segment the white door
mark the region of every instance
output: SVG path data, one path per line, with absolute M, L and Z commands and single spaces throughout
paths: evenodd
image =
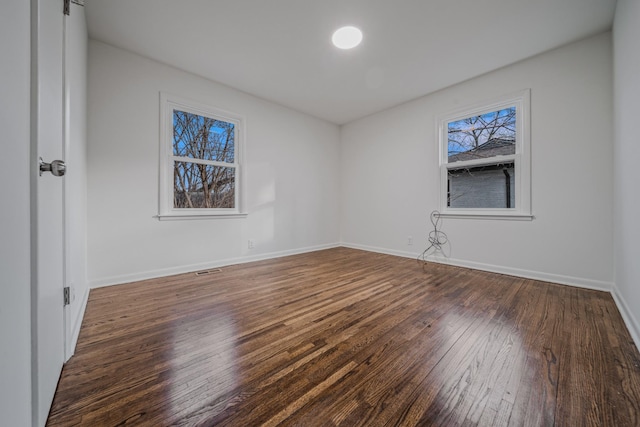
M 36 60 L 31 63 L 35 73 L 31 93 L 35 94 L 32 121 L 35 148 L 32 152 L 34 165 L 32 189 L 33 199 L 32 228 L 32 241 L 34 245 L 34 286 L 32 290 L 33 309 L 32 326 L 33 340 L 33 397 L 34 425 L 44 427 L 64 361 L 63 275 L 64 271 L 63 218 L 63 177 L 54 176 L 50 171 L 39 174 L 37 162 L 40 156 L 46 163 L 62 159 L 63 146 L 63 0 L 36 0 L 31 3 L 37 18 L 33 27 L 32 48 Z

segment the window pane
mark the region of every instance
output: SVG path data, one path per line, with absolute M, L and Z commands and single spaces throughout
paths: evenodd
M 191 113 L 173 110 L 173 155 L 178 156 L 230 163 L 234 163 L 235 147 L 235 124 Z
M 516 126 L 516 107 L 511 107 L 500 110 L 466 118 L 452 122 L 447 123 L 448 148 L 448 163 L 484 158 L 488 158 L 500 155 L 510 155 L 515 154 Z
M 235 208 L 235 167 L 224 167 L 177 161 L 174 164 L 174 208 Z
M 448 183 L 447 206 L 453 208 L 515 208 L 515 170 L 513 162 L 505 164 L 496 164 L 470 168 L 450 169 L 448 173 Z

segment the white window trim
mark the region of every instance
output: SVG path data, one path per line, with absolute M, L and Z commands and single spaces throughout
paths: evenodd
M 486 102 L 462 108 L 436 118 L 437 139 L 439 146 L 440 185 L 440 216 L 452 218 L 533 220 L 531 204 L 530 107 L 530 89 L 522 91 Z M 448 163 L 448 148 L 447 123 L 458 120 L 506 108 L 516 106 L 516 155 L 498 156 L 488 159 L 481 159 Z M 447 189 L 448 169 L 454 169 L 467 166 L 478 166 L 486 164 L 494 164 L 501 161 L 514 161 L 516 173 L 515 182 L 515 208 L 488 209 L 451 208 L 447 206 Z
M 245 210 L 244 171 L 244 162 L 245 140 L 246 134 L 244 117 L 227 111 L 160 91 L 160 153 L 159 176 L 159 212 L 157 216 L 158 220 L 180 220 L 218 218 L 243 218 L 248 215 Z M 173 166 L 174 159 L 181 159 L 173 155 L 173 113 L 174 109 L 226 121 L 235 125 L 234 155 L 234 164 L 236 181 L 235 186 L 235 208 L 187 209 L 173 207 L 173 191 L 174 187 Z M 224 165 L 217 162 L 194 159 L 187 159 L 191 162 Z

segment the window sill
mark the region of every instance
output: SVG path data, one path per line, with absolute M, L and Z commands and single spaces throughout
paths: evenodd
M 161 221 L 184 220 L 191 220 L 214 219 L 222 219 L 243 218 L 247 217 L 248 213 L 223 213 L 215 214 L 165 214 L 153 216 Z
M 443 218 L 466 219 L 472 219 L 503 220 L 526 221 L 531 221 L 535 218 L 534 215 L 524 214 L 512 214 L 488 213 L 484 214 L 480 213 L 440 213 L 439 216 Z

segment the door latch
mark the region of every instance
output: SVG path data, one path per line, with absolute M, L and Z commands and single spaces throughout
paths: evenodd
M 39 174 L 41 177 L 43 172 L 50 172 L 57 177 L 64 176 L 66 171 L 66 165 L 64 161 L 60 160 L 55 160 L 50 163 L 47 163 L 43 161 L 42 157 L 40 157 L 39 162 Z

